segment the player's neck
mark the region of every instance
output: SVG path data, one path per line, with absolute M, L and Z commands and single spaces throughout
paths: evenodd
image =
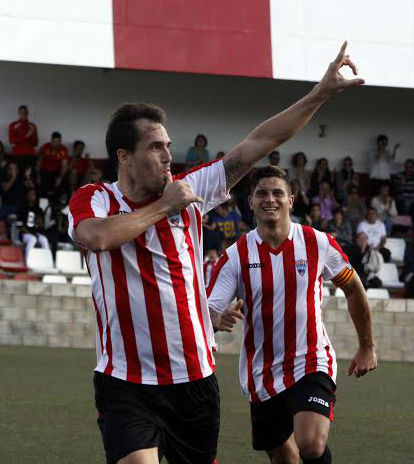
M 260 237 L 263 241 L 267 243 L 273 248 L 278 248 L 286 239 L 289 235 L 291 226 L 291 221 L 289 217 L 288 220 L 276 223 L 258 223 L 257 230 Z
M 119 172 L 118 179 L 118 188 L 121 193 L 130 200 L 136 203 L 141 203 L 151 199 L 155 194 L 146 190 L 140 183 L 135 181 L 130 177 Z

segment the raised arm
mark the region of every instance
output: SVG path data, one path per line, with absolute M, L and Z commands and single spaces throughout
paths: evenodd
M 374 344 L 372 329 L 371 311 L 369 305 L 365 290 L 358 275 L 355 273 L 354 278 L 347 284 L 341 287 L 347 300 L 348 306 L 348 310 L 353 321 L 358 337 L 359 343 L 359 347 L 350 364 L 347 372 L 347 376 L 354 375 L 359 378 L 377 367 L 377 361 Z
M 237 146 L 228 153 L 223 159 L 226 174 L 227 188 L 229 189 L 254 166 L 257 161 L 266 156 L 274 149 L 287 140 L 304 127 L 318 109 L 331 95 L 339 92 L 348 87 L 364 84 L 364 80 L 360 78 L 348 80 L 343 77 L 339 71 L 344 66 L 349 66 L 357 76 L 357 68 L 346 53 L 347 42 L 344 42 L 337 57 L 329 66 L 321 81 L 303 98 L 288 108 L 265 121 L 257 127 Z

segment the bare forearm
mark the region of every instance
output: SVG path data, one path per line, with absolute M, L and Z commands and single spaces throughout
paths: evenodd
M 112 216 L 105 218 L 93 218 L 82 221 L 78 226 L 76 233 L 81 244 L 92 251 L 102 251 L 117 248 L 124 244 L 132 241 L 157 222 L 167 216 L 167 210 L 161 201 L 157 201 L 149 205 L 131 213 L 127 214 Z
M 372 329 L 372 321 L 371 312 L 366 294 L 366 293 L 358 276 L 355 276 L 352 282 L 343 288 L 347 299 L 348 309 L 356 330 L 358 337 L 360 347 L 373 347 L 374 343 Z
M 228 187 L 233 185 L 254 166 L 256 162 L 268 155 L 271 151 L 290 138 L 304 127 L 318 109 L 327 99 L 329 95 L 321 90 L 318 85 L 313 88 L 311 92 L 294 104 L 280 113 L 265 121 L 257 127 L 248 135 L 246 139 L 223 158 L 225 168 Z

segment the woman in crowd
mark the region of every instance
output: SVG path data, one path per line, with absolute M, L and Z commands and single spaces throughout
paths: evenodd
M 310 188 L 310 182 L 311 174 L 305 167 L 307 163 L 307 159 L 306 155 L 302 152 L 298 152 L 293 155 L 292 160 L 292 164 L 293 168 L 289 170 L 288 175 L 289 173 L 289 179 L 291 180 L 295 179 L 299 181 L 301 190 L 308 193 Z
M 331 185 L 326 181 L 322 181 L 319 186 L 319 194 L 312 198 L 312 204 L 319 204 L 321 208 L 321 216 L 324 221 L 328 221 L 332 219 L 333 215 L 333 211 L 339 206 L 337 202 L 332 193 Z
M 371 206 L 377 210 L 378 214 L 378 218 L 384 223 L 388 237 L 390 234 L 392 229 L 393 223 L 393 217 L 397 216 L 398 213 L 396 207 L 395 201 L 390 195 L 390 187 L 387 185 L 382 185 L 379 191 L 379 195 L 372 198 L 371 202 Z
M 334 173 L 335 185 L 335 196 L 339 203 L 343 204 L 344 201 L 346 201 L 349 189 L 354 186 L 357 187 L 359 186 L 359 178 L 358 174 L 354 171 L 353 166 L 353 162 L 352 158 L 348 156 L 343 159 L 342 165 L 342 169 Z
M 392 152 L 387 148 L 388 144 L 388 137 L 383 134 L 377 136 L 376 143 L 376 147 L 371 156 L 371 166 L 369 174 L 370 182 L 370 189 L 372 194 L 376 195 L 383 184 L 389 185 L 391 177 L 391 165 L 395 158 L 400 145 L 399 143 L 395 144 Z
M 310 196 L 312 197 L 318 194 L 319 190 L 319 186 L 322 182 L 326 182 L 330 185 L 332 185 L 332 174 L 329 168 L 328 161 L 326 158 L 320 158 L 317 162 L 311 177 L 310 188 Z
M 207 147 L 208 141 L 205 135 L 199 134 L 195 137 L 194 146 L 190 147 L 187 152 L 186 159 L 186 169 L 189 170 L 196 166 L 209 161 L 210 156 L 208 151 L 206 147 Z
M 355 232 L 358 225 L 366 216 L 367 210 L 364 200 L 360 198 L 358 188 L 352 186 L 349 191 L 347 200 L 344 204 L 343 208 L 346 218 L 350 221 L 353 232 Z
M 294 202 L 292 212 L 292 219 L 300 223 L 304 223 L 307 213 L 308 215 L 310 202 L 308 197 L 305 192 L 301 187 L 301 185 L 298 179 L 293 179 L 290 181 L 292 194 L 294 197 Z

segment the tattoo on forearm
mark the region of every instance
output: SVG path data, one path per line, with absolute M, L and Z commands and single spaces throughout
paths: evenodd
M 235 159 L 224 160 L 224 165 L 226 180 L 226 186 L 228 190 L 235 185 L 239 180 L 251 170 L 251 167 L 247 167 L 241 163 L 239 159 L 233 158 Z

